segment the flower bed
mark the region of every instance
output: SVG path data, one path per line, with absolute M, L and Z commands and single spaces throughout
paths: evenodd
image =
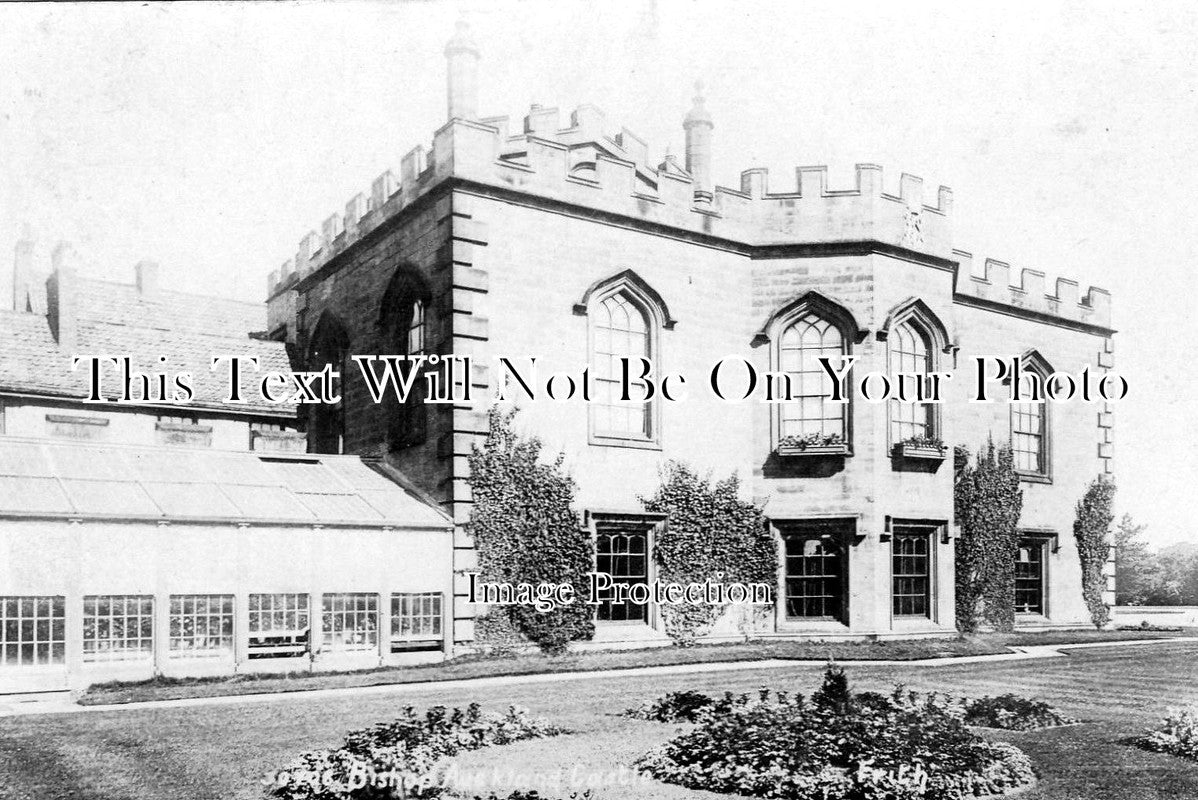
M 513 706 L 505 714 L 483 713 L 476 703 L 464 709 L 436 706 L 420 716 L 409 705 L 398 719 L 349 733 L 340 748 L 306 753 L 264 779 L 268 796 L 285 800 L 380 800 L 397 797 L 419 800 L 441 797 L 444 791 L 437 780 L 439 771 L 448 758 L 462 752 L 529 739 L 558 735 L 567 731 L 529 716 L 526 711 Z
M 1135 744 L 1143 749 L 1170 754 L 1198 761 L 1198 711 L 1176 710 L 1168 712 L 1160 729 L 1151 731 L 1146 735 L 1135 740 Z
M 1028 731 L 1077 723 L 1078 720 L 1062 715 L 1045 702 L 1026 699 L 1010 693 L 995 697 L 986 697 L 965 702 L 965 722 L 970 725 L 1018 731 Z
M 842 670 L 830 668 L 820 689 L 807 701 L 800 695 L 764 691 L 757 697 L 729 697 L 693 712 L 697 726 L 637 760 L 638 769 L 660 780 L 697 789 L 787 800 L 915 800 L 941 800 L 1002 794 L 1035 781 L 1030 761 L 1019 749 L 1006 744 L 989 742 L 967 729 L 962 704 L 934 694 L 921 695 L 898 688 L 889 696 L 871 692 L 851 693 Z M 696 697 L 655 708 L 660 717 L 695 708 Z

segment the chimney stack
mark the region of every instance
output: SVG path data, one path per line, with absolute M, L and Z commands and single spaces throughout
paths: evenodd
M 77 282 L 77 257 L 72 247 L 67 242 L 59 242 L 52 252 L 52 272 L 46 283 L 48 321 L 61 351 L 74 356 L 77 344 L 78 287 Z
M 703 87 L 701 82 L 695 82 L 696 95 L 693 99 L 693 106 L 684 119 L 685 141 L 685 167 L 694 180 L 696 202 L 702 203 L 711 202 L 711 151 L 713 122 L 704 105 Z
M 159 282 L 159 263 L 149 260 L 141 260 L 135 266 L 136 283 L 139 294 L 145 297 L 152 297 L 157 293 Z
M 38 311 L 37 304 L 32 291 L 34 282 L 33 275 L 33 256 L 35 243 L 28 225 L 23 227 L 21 238 L 16 242 L 14 256 L 12 309 L 18 312 Z
M 477 119 L 478 111 L 478 72 L 479 50 L 470 35 L 468 24 L 463 20 L 459 20 L 456 25 L 456 32 L 447 44 L 444 51 L 447 63 L 448 111 L 448 119 Z

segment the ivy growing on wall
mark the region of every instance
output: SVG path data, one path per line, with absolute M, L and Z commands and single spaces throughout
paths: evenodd
M 777 548 L 760 508 L 739 498 L 740 480 L 734 475 L 714 483 L 679 462 L 669 461 L 661 472 L 662 483 L 653 497 L 641 499 L 648 511 L 666 514 L 666 526 L 656 537 L 653 552 L 661 580 L 682 583 L 713 581 L 720 582 L 764 583 L 771 587 L 776 586 L 778 562 Z M 679 645 L 688 645 L 719 618 L 727 606 L 681 604 L 661 606 L 666 633 Z M 768 608 L 758 606 L 757 614 L 768 613 Z
M 1082 585 L 1083 597 L 1089 610 L 1093 624 L 1099 629 L 1110 621 L 1109 607 L 1103 602 L 1103 594 L 1106 588 L 1106 578 L 1103 569 L 1109 555 L 1110 539 L 1110 527 L 1114 518 L 1112 507 L 1115 491 L 1114 480 L 1100 474 L 1089 486 L 1083 497 L 1077 504 L 1074 531 L 1082 573 Z
M 961 531 L 956 548 L 956 612 L 958 629 L 963 632 L 974 632 L 984 625 L 1004 633 L 1014 628 L 1015 562 L 1018 545 L 1017 527 L 1022 508 L 1022 494 L 1009 447 L 996 446 L 991 439 L 972 465 L 966 447 L 955 448 L 954 515 Z
M 473 505 L 469 527 L 478 557 L 478 571 L 484 580 L 511 583 L 571 583 L 579 601 L 544 613 L 525 605 L 498 606 L 488 612 L 489 625 L 502 628 L 494 616 L 507 614 L 514 629 L 548 653 L 562 653 L 571 641 L 592 639 L 594 630 L 590 606 L 581 601 L 588 596 L 587 573 L 593 569 L 594 545 L 581 527 L 573 506 L 577 486 L 563 468 L 564 455 L 546 463 L 542 458 L 542 444 L 538 439 L 518 437 L 511 424 L 516 411 L 503 411 L 496 405 L 490 409 L 488 433 L 481 447 L 475 445 L 469 460 Z

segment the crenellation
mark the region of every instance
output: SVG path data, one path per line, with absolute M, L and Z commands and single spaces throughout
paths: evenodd
M 1077 281 L 1064 278 L 1058 277 L 1056 281 L 1056 288 L 1055 299 L 1063 306 L 1075 306 L 1080 303 L 1079 286 Z
M 796 177 L 797 193 L 799 197 L 820 198 L 826 196 L 827 186 L 827 166 L 801 166 L 796 168 Z
M 753 199 L 759 199 L 765 196 L 768 190 L 768 170 L 764 168 L 752 168 L 741 172 L 741 192 L 747 195 Z
M 900 177 L 900 191 L 899 198 L 910 210 L 915 211 L 923 209 L 923 178 L 903 172 Z
M 343 216 L 339 214 L 333 214 L 326 218 L 322 225 L 322 249 L 327 250 L 333 249 L 334 244 L 337 239 L 343 232 Z
M 529 112 L 524 118 L 524 133 L 551 136 L 559 130 L 559 109 L 555 107 L 551 108 L 544 108 L 537 104 L 533 104 Z
M 985 258 L 982 275 L 972 275 L 973 254 L 962 250 L 953 250 L 952 255 L 958 264 L 956 294 L 975 297 L 996 303 L 1018 307 L 1075 321 L 1106 327 L 1110 326 L 1110 295 L 1106 290 L 1096 287 L 1088 287 L 1086 294 L 1082 297 L 1078 281 L 1061 277 L 1055 278 L 1055 294 L 1047 294 L 1045 274 L 1041 271 L 1025 268 L 1021 270 L 1019 285 L 1010 285 L 1011 266 L 1006 262 L 990 258 Z
M 381 174 L 373 181 L 371 189 L 371 209 L 377 210 L 382 208 L 396 190 L 396 185 L 394 175 L 392 171 L 388 169 Z
M 1023 302 L 1031 306 L 1037 305 L 1040 299 L 1045 296 L 1045 272 L 1029 268 L 1023 268 L 1021 271 L 1020 282 L 1016 290 L 1024 294 Z
M 1010 264 L 996 259 L 986 258 L 984 264 L 986 279 L 998 292 L 1008 293 L 1011 287 L 1010 282 Z
M 1058 278 L 1053 295 L 1046 295 L 1044 273 L 1022 269 L 1018 286 L 1012 286 L 1009 264 L 987 258 L 982 276 L 971 275 L 972 254 L 952 248 L 951 219 L 953 196 L 950 188 L 938 185 L 934 206 L 926 204 L 923 178 L 901 172 L 896 194 L 884 190 L 882 167 L 871 163 L 856 164 L 854 187 L 829 187 L 826 165 L 797 166 L 793 191 L 771 192 L 768 168 L 758 167 L 741 171 L 739 188 L 705 188 L 670 154 L 655 168 L 648 165 L 648 144 L 625 127 L 611 138 L 604 131 L 607 121 L 600 108 L 583 104 L 570 113 L 571 128 L 559 129 L 559 109 L 533 106 L 523 120 L 523 132 L 509 137 L 510 118 L 502 116 L 473 120 L 454 118 L 437 130 L 431 148 L 416 146 L 401 158 L 397 173 L 388 169 L 373 181 L 368 197 L 358 193 L 346 205 L 343 217 L 331 216 L 322 224 L 322 236 L 305 235 L 295 259 L 295 274 L 303 278 L 444 180 L 456 177 L 669 226 L 698 234 L 710 234 L 751 246 L 873 241 L 957 262 L 957 293 L 1082 322 L 1109 326 L 1109 294 L 1091 287 L 1082 298 L 1077 282 Z M 271 280 L 275 289 L 288 280 L 288 272 L 279 269 Z
M 364 193 L 357 193 L 346 203 L 343 221 L 343 227 L 347 240 L 354 238 L 358 235 L 360 221 L 367 211 L 368 206 L 366 197 Z

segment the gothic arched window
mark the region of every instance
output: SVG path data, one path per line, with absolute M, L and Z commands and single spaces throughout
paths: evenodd
M 341 395 L 344 390 L 347 371 L 349 348 L 349 338 L 343 326 L 332 314 L 326 313 L 321 316 L 310 338 L 308 353 L 308 370 L 321 371 L 327 366 L 342 377 L 333 380 L 332 394 Z M 344 452 L 345 427 L 345 401 L 343 396 L 341 401 L 334 404 L 314 404 L 309 406 L 308 437 L 309 448 L 311 452 L 336 454 Z
M 1053 370 L 1039 354 L 1032 350 L 1021 359 L 1020 368 L 1025 373 L 1020 388 L 1022 397 L 1041 397 L 1040 402 L 1010 403 L 1010 438 L 1014 467 L 1023 477 L 1046 479 L 1050 477 L 1049 418 L 1048 404 L 1043 398 L 1047 382 Z
M 847 404 L 827 401 L 832 392 L 832 382 L 819 359 L 827 357 L 835 369 L 840 367 L 840 359 L 846 352 L 846 341 L 841 331 L 831 320 L 813 312 L 806 312 L 783 330 L 779 343 L 778 366 L 789 380 L 788 393 L 789 399 L 779 405 L 779 438 L 816 436 L 837 438 L 847 442 Z
M 930 334 L 914 320 L 907 320 L 895 326 L 889 333 L 890 363 L 892 376 L 901 373 L 923 376 L 935 369 L 934 350 Z M 910 402 L 895 399 L 891 402 L 891 434 L 894 442 L 899 443 L 915 439 L 934 439 L 940 436 L 936 429 L 934 408 L 931 404 Z M 913 387 L 914 381 L 906 378 L 908 387 Z M 913 380 L 924 380 L 920 377 Z
M 413 267 L 405 266 L 397 271 L 384 295 L 380 316 L 380 326 L 384 353 L 411 358 L 427 354 L 429 345 L 429 291 L 423 279 Z M 425 440 L 427 424 L 426 386 L 422 376 L 425 370 L 412 361 L 400 362 L 402 375 L 406 378 L 410 370 L 416 369 L 420 374 L 412 383 L 410 392 L 401 404 L 391 391 L 386 394 L 382 406 L 386 421 L 386 439 L 388 447 L 393 450 L 421 443 Z
M 592 429 L 595 437 L 648 440 L 653 438 L 652 401 L 638 400 L 636 387 L 632 387 L 629 401 L 621 401 L 621 384 L 626 360 L 632 376 L 639 375 L 638 358 L 651 359 L 653 354 L 650 315 L 628 292 L 621 290 L 608 295 L 596 303 L 591 315 L 593 352 L 591 362 L 596 393 L 591 405 Z
M 634 381 L 641 375 L 641 358 L 654 362 L 660 358 L 659 335 L 661 329 L 672 329 L 674 322 L 661 296 L 632 270 L 625 271 L 592 284 L 574 306 L 574 313 L 588 317 L 589 365 L 592 393 L 589 409 L 590 443 L 595 444 L 613 444 L 656 448 L 660 440 L 660 404 L 655 400 L 645 400 L 643 388 Z M 628 402 L 621 399 L 625 362 L 630 380 Z

